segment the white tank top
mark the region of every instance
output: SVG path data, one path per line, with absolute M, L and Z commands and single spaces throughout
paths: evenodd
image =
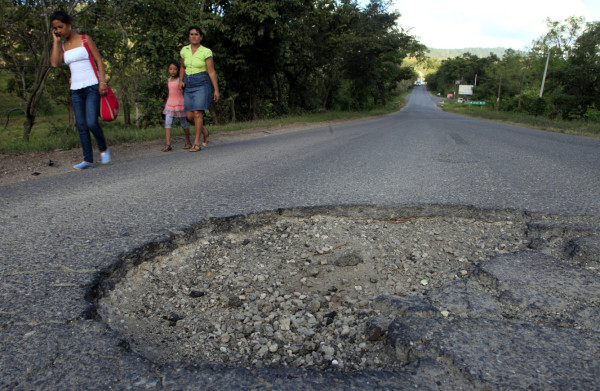
M 64 51 L 64 62 L 70 67 L 71 75 L 71 90 L 78 90 L 93 85 L 98 84 L 98 80 L 90 62 L 90 58 L 86 49 L 82 42 L 82 46 L 70 50 Z M 64 42 L 63 47 L 64 49 Z

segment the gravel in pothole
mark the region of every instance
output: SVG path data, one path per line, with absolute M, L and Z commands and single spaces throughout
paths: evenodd
M 299 217 L 279 216 L 262 221 L 260 216 L 247 217 L 253 223 L 224 231 L 212 228 L 198 229 L 196 242 L 182 245 L 167 256 L 158 256 L 131 269 L 99 302 L 99 313 L 111 327 L 119 329 L 125 335 L 133 349 L 156 362 L 185 361 L 195 363 L 213 363 L 251 367 L 333 367 L 343 370 L 395 368 L 398 364 L 383 337 L 386 322 L 392 321 L 376 311 L 372 303 L 380 295 L 421 295 L 452 280 L 468 276 L 471 266 L 500 254 L 517 251 L 526 248 L 525 222 L 519 213 L 497 220 L 493 218 L 419 217 L 391 220 L 318 215 Z M 442 316 L 452 316 L 442 308 Z

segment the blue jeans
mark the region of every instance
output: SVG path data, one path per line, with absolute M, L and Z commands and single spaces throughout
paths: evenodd
M 72 90 L 72 101 L 77 128 L 83 152 L 84 160 L 89 163 L 93 163 L 93 153 L 90 132 L 93 134 L 100 152 L 104 152 L 107 148 L 106 141 L 102 130 L 98 122 L 100 103 L 99 86 L 97 84 L 77 90 Z

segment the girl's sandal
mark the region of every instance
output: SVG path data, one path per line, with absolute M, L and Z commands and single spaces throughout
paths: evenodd
M 200 145 L 196 144 L 195 143 L 193 147 L 189 149 L 189 152 L 197 152 L 201 150 L 201 149 Z
M 188 142 L 183 146 L 183 149 L 190 149 L 192 146 L 192 144 Z
M 160 150 L 163 152 L 167 152 L 172 150 L 172 146 L 168 144 L 167 144 Z

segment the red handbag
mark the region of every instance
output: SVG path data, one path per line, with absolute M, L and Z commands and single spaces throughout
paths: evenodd
M 118 115 L 119 109 L 119 103 L 110 86 L 107 83 L 107 96 L 100 96 L 100 112 L 101 118 L 105 121 L 112 121 L 116 119 Z M 91 63 L 98 81 L 100 81 L 96 65 L 94 61 L 90 50 L 87 41 L 86 35 L 82 35 L 82 40 L 85 47 L 88 53 L 89 57 Z

